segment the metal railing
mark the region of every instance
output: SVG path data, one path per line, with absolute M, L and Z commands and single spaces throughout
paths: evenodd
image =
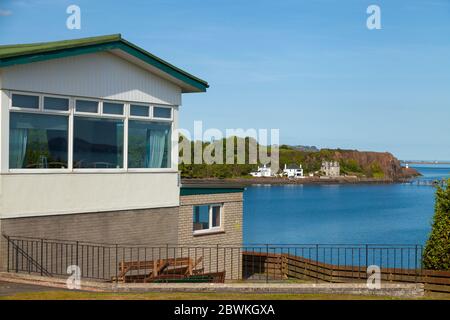
M 396 281 L 420 282 L 422 273 L 422 253 L 423 249 L 421 245 L 394 245 L 302 244 L 294 245 L 278 244 L 224 245 L 218 244 L 202 246 L 196 245 L 135 245 L 111 244 L 9 236 L 5 235 L 7 242 L 7 272 L 22 272 L 47 276 L 68 276 L 68 266 L 79 266 L 81 279 L 94 279 L 106 281 L 140 282 L 229 281 L 243 280 L 248 281 L 279 281 L 290 280 L 338 282 L 345 281 L 355 281 L 367 279 L 367 266 L 374 265 L 381 267 L 383 280 Z

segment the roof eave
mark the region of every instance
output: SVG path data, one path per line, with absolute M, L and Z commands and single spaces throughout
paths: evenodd
M 160 70 L 176 81 L 181 88 L 183 93 L 198 92 L 205 92 L 209 86 L 207 82 L 192 75 L 176 67 L 146 51 L 120 38 L 120 35 L 116 35 L 109 40 L 97 43 L 89 44 L 73 47 L 68 46 L 52 50 L 38 51 L 28 54 L 18 55 L 0 58 L 0 68 L 14 65 L 31 63 L 36 62 L 60 58 L 104 51 L 120 50 L 127 53 L 148 64 Z

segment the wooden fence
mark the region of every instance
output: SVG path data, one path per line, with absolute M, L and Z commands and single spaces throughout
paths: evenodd
M 298 279 L 302 280 L 339 283 L 340 282 L 367 282 L 367 276 L 366 266 L 348 266 L 328 264 L 305 258 L 289 254 L 279 254 L 245 251 L 243 254 L 243 273 L 244 279 L 277 280 Z M 415 269 L 381 268 L 381 281 L 397 282 L 424 283 L 425 289 L 429 291 L 450 293 L 450 271 L 440 271 Z

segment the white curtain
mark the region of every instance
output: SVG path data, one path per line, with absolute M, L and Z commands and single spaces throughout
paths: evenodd
M 161 168 L 163 159 L 166 142 L 166 138 L 167 130 L 147 130 L 147 143 L 145 163 L 145 167 L 150 168 Z
M 27 129 L 10 129 L 10 168 L 23 168 L 23 165 L 25 157 L 27 145 L 28 131 Z

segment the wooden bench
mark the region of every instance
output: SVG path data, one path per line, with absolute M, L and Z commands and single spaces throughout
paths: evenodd
M 201 273 L 204 269 L 197 269 L 197 266 L 203 261 L 203 256 L 195 260 L 189 257 L 181 257 L 179 258 L 174 258 L 160 259 L 148 261 L 121 261 L 119 264 L 119 272 L 117 278 L 112 276 L 112 281 L 133 282 L 147 282 L 160 276 L 177 278 L 195 275 Z M 140 274 L 136 274 L 131 275 L 127 273 L 136 271 Z

